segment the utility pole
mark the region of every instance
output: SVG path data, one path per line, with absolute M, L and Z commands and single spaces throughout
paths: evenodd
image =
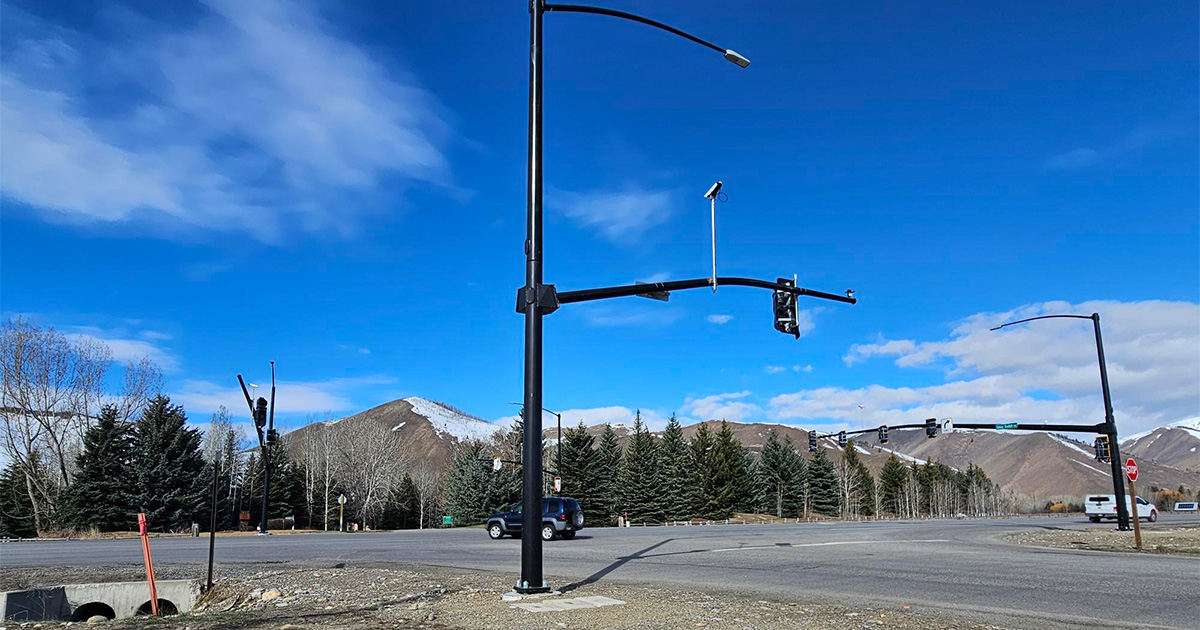
M 1129 511 L 1125 501 L 1125 485 L 1122 481 L 1123 471 L 1119 448 L 1119 444 L 1112 403 L 1102 339 L 1099 313 L 1094 313 L 1089 316 L 1066 314 L 1047 315 L 1023 319 L 1002 324 L 991 329 L 995 331 L 1008 326 L 1037 320 L 1058 318 L 1079 319 L 1087 319 L 1093 322 L 1105 412 L 1105 419 L 1100 431 L 1109 437 L 1110 457 L 1110 470 L 1113 482 L 1118 514 L 1118 530 L 1127 531 L 1131 529 Z
M 269 407 L 266 399 L 259 397 L 257 401 L 253 401 L 241 374 L 236 375 L 253 418 L 260 445 L 264 466 L 264 478 L 262 508 L 258 535 L 268 535 L 268 516 L 271 464 L 271 449 L 277 441 L 278 435 L 273 426 L 276 387 L 275 378 L 275 362 L 270 360 L 272 385 Z

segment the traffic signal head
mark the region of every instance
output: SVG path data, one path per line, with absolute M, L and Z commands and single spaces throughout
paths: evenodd
M 882 444 L 889 444 L 888 427 L 885 425 L 878 427 L 878 441 Z
M 809 452 L 815 453 L 817 450 L 817 435 L 815 431 L 808 431 L 808 444 Z
M 774 326 L 778 331 L 793 335 L 797 340 L 800 336 L 796 296 L 788 292 L 776 290 L 773 295 Z M 796 286 L 794 280 L 785 278 L 777 278 L 778 284 L 790 287 Z
M 1102 463 L 1109 463 L 1111 460 L 1110 454 L 1109 437 L 1106 435 L 1100 435 L 1096 437 L 1094 442 L 1095 458 Z
M 268 445 L 274 445 L 278 440 L 279 436 L 277 430 L 273 429 L 269 429 L 266 434 L 266 440 Z
M 267 422 L 267 402 L 265 398 L 258 398 L 254 412 L 254 421 L 256 426 L 261 428 L 265 426 Z
M 839 431 L 837 439 L 839 447 L 844 448 L 846 447 L 848 442 L 847 437 L 846 431 L 842 430 L 843 431 Z
M 933 438 L 937 437 L 938 432 L 937 419 L 935 418 L 929 418 L 925 420 L 925 429 L 927 438 Z

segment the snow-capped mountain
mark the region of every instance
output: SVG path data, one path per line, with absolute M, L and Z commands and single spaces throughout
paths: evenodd
M 1198 416 L 1131 436 L 1121 443 L 1122 454 L 1153 460 L 1159 463 L 1188 470 L 1200 471 L 1200 416 Z

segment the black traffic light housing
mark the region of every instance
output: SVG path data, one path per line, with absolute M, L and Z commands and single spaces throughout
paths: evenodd
M 266 426 L 267 422 L 268 406 L 267 400 L 261 396 L 257 401 L 254 411 L 254 422 L 257 428 L 261 429 Z
M 274 444 L 278 441 L 279 437 L 278 431 L 274 429 L 269 429 L 266 434 L 266 441 L 269 446 Z
M 847 446 L 848 441 L 846 431 L 842 430 L 838 434 L 837 440 L 839 447 L 844 448 Z
M 797 299 L 795 295 L 789 292 L 776 290 L 773 295 L 774 328 L 780 332 L 793 335 L 797 340 L 800 336 L 797 307 Z M 790 287 L 795 287 L 795 279 L 777 278 L 778 284 Z
M 938 433 L 937 418 L 929 418 L 925 420 L 925 429 L 927 438 L 936 438 Z
M 888 427 L 885 425 L 878 427 L 878 440 L 880 444 L 889 444 Z
M 817 450 L 817 435 L 815 431 L 808 431 L 808 444 L 809 452 L 815 453 Z
M 1109 436 L 1105 435 L 1100 435 L 1096 437 L 1094 442 L 1095 458 L 1102 463 L 1109 463 L 1111 460 L 1109 440 Z

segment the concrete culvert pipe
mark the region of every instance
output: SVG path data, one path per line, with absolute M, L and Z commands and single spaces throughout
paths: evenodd
M 110 606 L 101 602 L 90 602 L 77 607 L 70 617 L 68 621 L 77 622 L 85 622 L 94 617 L 98 616 L 103 617 L 108 620 L 112 620 L 116 618 L 116 611 Z
M 171 616 L 180 614 L 174 602 L 160 598 L 156 601 L 158 601 L 159 616 Z M 151 602 L 147 600 L 136 611 L 135 615 L 152 615 L 152 610 Z

